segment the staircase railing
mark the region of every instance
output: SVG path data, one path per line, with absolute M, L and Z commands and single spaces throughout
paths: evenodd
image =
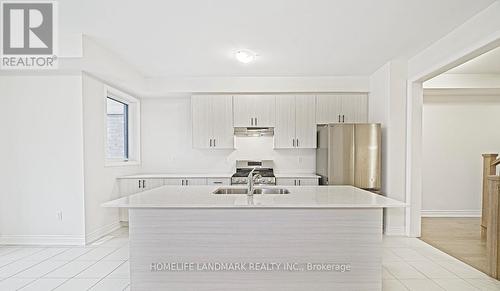
M 497 166 L 500 165 L 500 159 L 498 158 L 498 154 L 483 154 L 483 190 L 481 228 L 481 234 L 486 235 L 487 253 L 487 265 L 488 275 L 496 279 L 500 279 L 500 177 L 497 173 Z
M 483 172 L 482 195 L 482 205 L 481 228 L 481 235 L 485 237 L 488 223 L 489 196 L 489 192 L 488 181 L 489 176 L 496 175 L 496 164 L 494 164 L 495 161 L 499 161 L 498 154 L 493 154 L 483 154 Z

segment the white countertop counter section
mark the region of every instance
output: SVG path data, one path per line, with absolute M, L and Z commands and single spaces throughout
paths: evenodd
M 142 174 L 130 175 L 118 177 L 118 179 L 137 179 L 160 178 L 229 178 L 234 174 L 232 173 L 221 173 L 209 174 L 205 173 L 197 174 L 189 173 L 191 174 L 184 173 L 176 174 L 162 173 L 158 173 L 156 174 Z
M 130 175 L 118 177 L 118 179 L 139 179 L 160 178 L 158 179 L 165 178 L 230 178 L 234 173 L 217 173 L 213 174 L 205 173 L 198 174 L 188 173 L 173 174 L 167 173 L 157 173 L 155 174 L 140 174 Z M 309 173 L 275 173 L 276 178 L 320 178 L 320 176 L 315 174 Z
M 249 198 L 246 194 L 211 194 L 220 187 L 208 186 L 192 186 L 188 187 L 176 186 L 164 186 L 101 204 L 105 207 L 130 208 L 395 208 L 406 207 L 405 203 L 350 186 L 291 186 L 283 187 L 289 190 L 290 194 L 256 194 Z M 266 188 L 284 188 L 275 186 Z M 246 188 L 244 187 L 229 187 L 233 188 Z
M 316 178 L 318 179 L 322 177 L 320 176 L 315 174 L 307 173 L 274 173 L 275 177 L 278 178 Z

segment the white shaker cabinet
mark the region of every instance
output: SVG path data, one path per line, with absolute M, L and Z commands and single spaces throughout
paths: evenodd
M 341 123 L 342 105 L 342 95 L 337 95 L 330 94 L 326 95 L 318 95 L 316 98 L 316 123 L 318 124 Z
M 364 123 L 368 122 L 368 95 L 360 93 L 358 94 L 324 94 L 316 96 L 316 124 L 342 123 Z
M 164 179 L 158 178 L 147 178 L 145 179 L 120 179 L 120 184 L 119 184 L 121 196 L 126 196 L 147 190 L 156 188 L 164 185 Z
M 276 99 L 274 95 L 236 95 L 233 97 L 234 107 L 233 113 L 234 125 L 236 127 L 275 127 L 275 105 Z
M 207 179 L 205 178 L 169 178 L 165 179 L 165 185 L 185 186 L 205 185 L 207 184 Z
M 191 97 L 192 115 L 192 129 L 193 147 L 201 149 L 234 149 L 233 112 L 233 103 L 231 95 L 194 95 Z
M 281 95 L 276 97 L 276 121 L 274 143 L 275 148 L 316 148 L 316 109 L 315 104 L 316 100 L 314 96 L 302 95 L 293 96 L 291 95 Z
M 315 186 L 319 185 L 319 178 L 296 178 L 290 177 L 292 178 L 277 178 L 276 181 L 277 186 Z
M 207 185 L 227 185 L 225 186 L 231 185 L 231 179 L 229 178 L 207 178 Z
M 144 178 L 138 179 L 120 179 L 119 182 L 120 196 L 123 197 L 127 196 L 144 191 L 160 187 L 164 185 L 164 179 L 160 178 L 148 178 L 142 179 Z M 119 211 L 120 221 L 127 222 L 128 220 L 128 209 L 120 209 Z
M 365 94 L 348 95 L 342 96 L 342 122 L 347 123 L 364 123 L 368 122 L 368 96 Z

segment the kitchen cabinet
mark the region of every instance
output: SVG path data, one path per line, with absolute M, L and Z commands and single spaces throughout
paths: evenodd
M 138 179 L 120 179 L 119 184 L 120 196 L 123 197 L 127 196 L 144 191 L 160 187 L 164 185 L 164 179 L 160 178 L 147 178 L 143 179 L 143 178 Z M 128 209 L 120 209 L 119 212 L 120 221 L 127 222 L 128 220 Z
M 302 95 L 293 96 L 291 95 L 281 95 L 276 97 L 276 121 L 274 143 L 274 148 L 316 148 L 316 109 L 315 104 L 316 100 L 314 96 Z
M 233 113 L 234 127 L 275 127 L 275 107 L 276 99 L 274 95 L 233 95 L 234 108 Z
M 192 113 L 192 138 L 193 148 L 204 149 L 234 149 L 233 110 L 233 100 L 231 95 L 193 95 L 191 99 Z
M 364 123 L 368 122 L 368 98 L 367 94 L 323 94 L 316 97 L 316 124 L 341 123 Z
M 144 179 L 121 179 L 119 184 L 121 196 L 126 196 L 147 190 L 156 188 L 164 185 L 164 179 L 158 178 L 148 178 Z
M 275 183 L 279 186 L 315 186 L 319 185 L 319 178 L 296 178 L 290 177 L 292 178 L 277 178 Z
M 231 184 L 231 179 L 229 178 L 207 178 L 207 185 L 220 185 L 220 186 L 224 185 L 226 186 Z
M 165 185 L 188 186 L 203 185 L 207 185 L 207 179 L 205 178 L 169 178 L 165 179 Z

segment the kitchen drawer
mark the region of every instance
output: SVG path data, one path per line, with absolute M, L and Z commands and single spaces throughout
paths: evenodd
M 278 182 L 276 182 L 278 186 L 315 186 L 319 185 L 319 179 L 317 178 L 295 178 L 291 177 L 293 178 L 277 178 L 276 181 Z
M 207 185 L 230 185 L 230 178 L 208 178 L 207 181 Z

